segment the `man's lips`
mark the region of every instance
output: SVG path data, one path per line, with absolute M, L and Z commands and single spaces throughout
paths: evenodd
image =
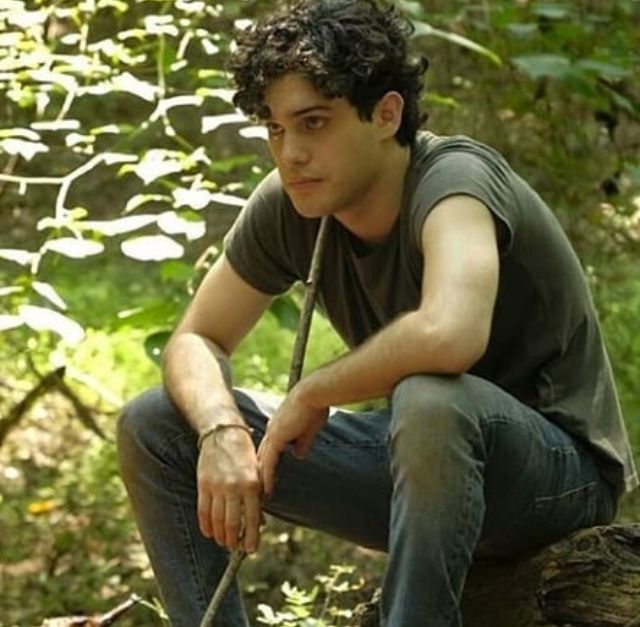
M 308 187 L 321 181 L 321 179 L 313 178 L 302 178 L 298 179 L 295 179 L 288 181 L 287 186 L 294 189 L 302 189 Z

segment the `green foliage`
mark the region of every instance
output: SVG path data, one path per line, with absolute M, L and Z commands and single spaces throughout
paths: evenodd
M 116 411 L 125 399 L 160 380 L 156 362 L 171 329 L 219 250 L 216 245 L 244 200 L 268 167 L 259 130 L 232 108 L 225 64 L 235 26 L 273 7 L 267 0 L 232 0 L 217 4 L 193 0 L 66 0 L 59 2 L 6 0 L 0 10 L 0 416 L 23 397 L 41 373 L 65 364 L 66 380 L 111 437 Z M 640 375 L 640 284 L 638 280 L 640 229 L 640 50 L 637 44 L 640 3 L 635 0 L 548 2 L 399 1 L 416 24 L 415 47 L 432 59 L 424 100 L 434 132 L 471 134 L 497 147 L 554 207 L 585 264 L 600 314 L 635 449 L 640 453 L 640 407 L 636 385 Z M 36 406 L 0 451 L 0 566 L 6 574 L 0 601 L 0 625 L 32 624 L 47 615 L 104 611 L 135 591 L 151 600 L 156 592 L 117 474 L 113 442 L 100 440 L 81 426 L 73 408 L 56 392 Z M 378 578 L 382 562 L 305 530 L 285 531 L 272 523 L 258 558 L 247 560 L 245 589 L 263 624 L 306 626 L 346 625 L 362 582 L 343 568 L 327 570 L 328 558 L 358 563 L 358 572 Z M 236 384 L 283 392 L 301 300 L 296 292 L 279 299 L 233 357 Z M 345 349 L 323 317 L 315 318 L 306 368 L 334 359 Z M 148 601 L 122 621 L 124 625 L 160 624 L 157 601 Z M 622 516 L 637 517 L 638 506 L 631 502 Z M 290 581 L 279 593 L 284 564 Z
M 55 203 L 35 212 L 38 237 L 29 237 L 29 248 L 0 247 L 0 272 L 11 286 L 0 293 L 5 311 L 0 318 L 0 331 L 24 326 L 36 333 L 52 332 L 66 345 L 75 345 L 84 338 L 82 310 L 71 310 L 56 289 L 56 275 L 67 259 L 87 261 L 116 251 L 137 263 L 139 273 L 146 262 L 165 262 L 160 271 L 161 280 L 192 280 L 196 276 L 190 264 L 177 265 L 174 260 L 184 257 L 186 248 L 206 235 L 206 212 L 241 206 L 255 176 L 260 174 L 250 140 L 244 140 L 246 155 L 239 149 L 230 154 L 225 145 L 243 142 L 237 132 L 257 136 L 245 118 L 232 110 L 224 63 L 234 22 L 222 13 L 222 6 L 187 0 L 180 2 L 92 2 L 62 5 L 13 1 L 0 8 L 0 99 L 5 123 L 0 135 L 0 154 L 5 156 L 5 172 L 0 178 L 16 203 L 37 207 L 39 187 L 55 192 Z M 182 301 L 160 299 L 125 311 L 128 325 L 146 328 L 175 323 Z M 107 186 L 109 207 L 106 215 L 102 189 Z M 223 144 L 213 136 L 227 133 Z
M 352 593 L 363 588 L 364 583 L 362 579 L 353 582 L 353 574 L 355 569 L 351 566 L 330 565 L 328 575 L 316 575 L 317 584 L 308 590 L 300 589 L 286 581 L 281 586 L 284 602 L 282 608 L 275 610 L 268 604 L 259 604 L 257 608 L 259 614 L 257 621 L 262 624 L 286 627 L 337 627 L 348 625 L 353 613 L 354 598 Z

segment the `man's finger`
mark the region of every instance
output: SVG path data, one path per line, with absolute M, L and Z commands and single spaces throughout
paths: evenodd
M 275 469 L 279 456 L 279 451 L 276 450 L 270 442 L 263 440 L 260 449 L 259 454 L 260 472 L 264 487 L 265 492 L 267 496 L 271 496 L 275 481 Z
M 220 495 L 214 496 L 212 501 L 210 519 L 214 538 L 217 544 L 221 546 L 225 546 L 225 501 L 224 497 Z
M 241 499 L 237 497 L 227 497 L 225 504 L 225 544 L 229 549 L 233 549 L 237 548 L 241 529 L 242 503 Z
M 198 493 L 197 512 L 200 530 L 205 537 L 212 537 L 213 533 L 211 522 L 211 497 L 203 492 L 199 490 Z
M 244 500 L 244 515 L 245 519 L 244 540 L 244 548 L 247 553 L 254 553 L 258 547 L 260 531 L 259 532 L 262 517 L 259 499 L 254 496 L 247 496 Z

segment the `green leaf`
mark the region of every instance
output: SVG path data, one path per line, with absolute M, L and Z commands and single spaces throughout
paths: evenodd
M 236 196 L 228 194 L 222 193 L 212 193 L 210 197 L 211 202 L 228 205 L 242 207 L 246 204 L 246 199 Z
M 193 188 L 189 189 L 185 188 L 177 188 L 172 191 L 172 195 L 174 200 L 174 206 L 178 208 L 186 206 L 196 210 L 201 210 L 207 206 L 210 202 L 211 193 L 208 190 L 200 188 Z
M 9 286 L 7 287 L 0 287 L 0 297 L 10 296 L 10 295 L 19 293 L 23 293 L 26 289 L 22 286 Z
M 606 78 L 617 79 L 621 79 L 631 75 L 631 70 L 618 66 L 612 64 L 590 59 L 581 59 L 576 62 L 576 66 L 581 69 L 595 73 Z
M 95 143 L 96 139 L 95 135 L 89 135 L 77 133 L 69 133 L 65 138 L 65 145 L 69 148 L 73 148 L 79 145 L 91 145 Z
M 115 89 L 127 92 L 149 102 L 153 102 L 160 93 L 160 89 L 156 86 L 150 83 L 140 80 L 128 72 L 122 74 L 115 77 L 112 82 Z
M 170 197 L 160 194 L 136 194 L 128 200 L 123 211 L 125 214 L 130 213 L 144 204 L 151 202 L 170 203 L 171 199 Z
M 5 33 L 0 33 L 0 48 L 14 49 L 20 44 L 24 37 L 24 34 L 19 32 L 9 32 Z
M 532 9 L 534 14 L 551 20 L 559 20 L 567 18 L 571 15 L 571 10 L 569 6 L 561 3 L 536 3 Z
M 291 296 L 280 296 L 271 303 L 269 310 L 276 318 L 280 326 L 295 332 L 298 328 L 299 320 L 301 312 L 299 307 Z
M 24 266 L 28 266 L 34 262 L 38 255 L 35 253 L 20 249 L 0 249 L 0 259 L 3 259 L 17 263 Z
M 27 74 L 32 80 L 48 84 L 58 85 L 68 92 L 75 92 L 78 86 L 76 79 L 72 76 L 58 71 L 40 70 L 30 70 Z
M 439 94 L 429 91 L 431 92 L 427 92 L 424 98 L 426 102 L 431 103 L 438 106 L 441 106 L 453 109 L 460 107 L 460 103 L 456 99 L 452 97 Z
M 62 311 L 67 311 L 67 305 L 52 285 L 44 282 L 34 281 L 32 285 L 33 290 L 41 296 L 48 300 L 51 303 Z
M 157 222 L 158 216 L 150 214 L 142 214 L 144 215 L 128 216 L 112 220 L 94 221 L 84 221 L 76 225 L 78 227 L 84 230 L 90 230 L 98 232 L 109 237 L 131 232 L 140 229 Z
M 411 0 L 397 0 L 396 4 L 398 5 L 405 14 L 409 14 L 417 18 L 423 16 L 425 12 L 424 8 L 420 2 Z
M 34 26 L 43 25 L 46 21 L 48 14 L 44 8 L 39 10 L 32 11 L 24 10 L 19 10 L 9 11 L 6 16 L 6 20 L 8 24 L 19 27 L 26 30 L 27 29 Z
M 184 95 L 163 99 L 159 101 L 155 110 L 149 118 L 149 122 L 154 122 L 164 116 L 169 111 L 174 108 L 187 106 L 198 107 L 202 106 L 203 98 L 196 95 Z
M 240 167 L 255 163 L 256 159 L 256 155 L 241 155 L 232 157 L 214 161 L 208 168 L 213 172 L 217 172 L 228 173 Z
M 175 5 L 177 9 L 185 13 L 190 14 L 194 14 L 203 15 L 207 7 L 207 3 L 203 0 L 176 0 Z
M 138 164 L 125 166 L 121 171 L 132 171 L 147 185 L 157 179 L 166 175 L 183 171 L 186 167 L 183 159 L 173 151 L 161 149 L 152 149 L 147 151 L 141 160 Z
M 90 132 L 92 135 L 111 134 L 120 134 L 124 130 L 121 126 L 114 124 L 109 124 L 102 126 L 91 129 Z
M 78 130 L 81 126 L 80 121 L 73 119 L 68 119 L 64 120 L 59 120 L 37 121 L 31 123 L 30 125 L 32 129 L 40 131 L 61 131 Z
M 539 26 L 535 23 L 512 23 L 507 25 L 507 31 L 518 37 L 528 37 L 537 33 Z
M 502 60 L 496 53 L 485 47 L 471 40 L 456 33 L 441 30 L 433 27 L 425 22 L 418 21 L 413 22 L 415 28 L 414 37 L 429 36 L 437 37 L 473 51 L 487 58 L 497 65 L 502 65 Z
M 184 254 L 184 247 L 174 240 L 164 235 L 158 235 L 154 236 L 144 236 L 124 241 L 121 245 L 121 250 L 125 256 L 141 261 L 160 261 L 168 259 L 176 259 L 181 258 Z
M 201 119 L 201 132 L 204 134 L 211 132 L 223 125 L 231 124 L 246 123 L 249 119 L 242 114 L 236 113 L 224 114 L 212 116 L 203 116 Z
M 184 283 L 194 277 L 196 273 L 194 267 L 182 261 L 171 260 L 161 263 L 160 272 L 160 276 L 163 282 L 174 282 Z
M 169 211 L 161 214 L 158 218 L 158 227 L 165 233 L 169 235 L 175 235 L 184 234 L 188 241 L 193 241 L 204 236 L 206 232 L 206 225 L 205 221 L 199 218 L 195 220 L 190 220 L 180 216 L 175 211 Z
M 72 221 L 77 221 L 85 219 L 89 214 L 88 210 L 83 207 L 74 207 L 73 209 L 67 210 L 66 214 L 68 218 Z
M 112 8 L 118 13 L 123 14 L 127 12 L 129 8 L 128 3 L 121 0 L 98 0 L 97 7 L 99 10 L 105 8 Z
M 198 87 L 195 92 L 196 95 L 203 97 L 208 97 L 213 98 L 220 99 L 232 105 L 235 92 L 233 89 L 218 88 Z
M 250 139 L 257 139 L 268 140 L 268 134 L 267 130 L 264 126 L 258 125 L 244 127 L 238 130 L 239 135 L 245 138 Z
M 16 328 L 24 324 L 23 320 L 20 316 L 4 314 L 0 314 L 0 331 L 4 331 Z
M 104 247 L 101 243 L 84 239 L 70 237 L 66 237 L 47 241 L 42 247 L 43 251 L 52 251 L 74 259 L 80 259 L 99 254 L 104 251 Z
M 18 138 L 31 141 L 38 142 L 41 138 L 39 134 L 30 129 L 18 128 L 9 128 L 5 129 L 0 129 L 0 138 L 4 138 L 11 137 Z
M 171 331 L 159 331 L 146 337 L 144 341 L 144 350 L 148 357 L 155 363 L 160 364 L 163 350 L 171 336 Z
M 546 77 L 562 79 L 569 75 L 572 69 L 570 60 L 566 56 L 547 54 L 540 54 L 536 55 L 528 55 L 513 57 L 512 61 L 519 69 L 527 74 L 534 79 Z
M 20 156 L 29 161 L 36 155 L 40 153 L 45 153 L 49 151 L 48 147 L 45 143 L 28 141 L 14 138 L 8 138 L 0 141 L 0 150 L 5 152 L 11 155 Z
M 166 35 L 176 37 L 180 34 L 174 23 L 174 17 L 171 15 L 148 15 L 143 20 L 145 30 L 148 34 L 157 35 Z
M 220 52 L 220 47 L 214 43 L 209 38 L 203 37 L 200 40 L 203 51 L 209 56 L 214 56 Z
M 84 330 L 79 324 L 66 316 L 50 309 L 46 308 L 29 305 L 21 305 L 18 310 L 19 315 L 25 324 L 34 330 L 39 331 L 52 331 L 56 333 L 64 340 L 72 344 L 79 343 L 84 337 Z
M 161 301 L 155 301 L 145 306 L 119 312 L 117 327 L 130 326 L 141 328 L 149 328 L 159 326 L 165 327 L 167 324 L 171 324 L 175 319 L 177 314 L 177 307 L 173 302 Z

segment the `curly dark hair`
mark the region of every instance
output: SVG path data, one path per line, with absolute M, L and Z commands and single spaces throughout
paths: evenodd
M 344 97 L 358 112 L 361 119 L 371 121 L 375 105 L 386 92 L 397 91 L 404 99 L 403 117 L 395 138 L 401 146 L 413 144 L 418 128 L 424 119 L 420 112 L 418 101 L 422 86 L 421 77 L 428 66 L 427 58 L 409 56 L 408 39 L 413 30 L 413 25 L 385 0 L 297 0 L 240 32 L 236 39 L 237 47 L 229 63 L 237 89 L 233 103 L 249 115 L 265 118 L 269 115 L 264 104 L 264 93 L 271 80 L 289 72 L 300 72 L 326 97 Z

